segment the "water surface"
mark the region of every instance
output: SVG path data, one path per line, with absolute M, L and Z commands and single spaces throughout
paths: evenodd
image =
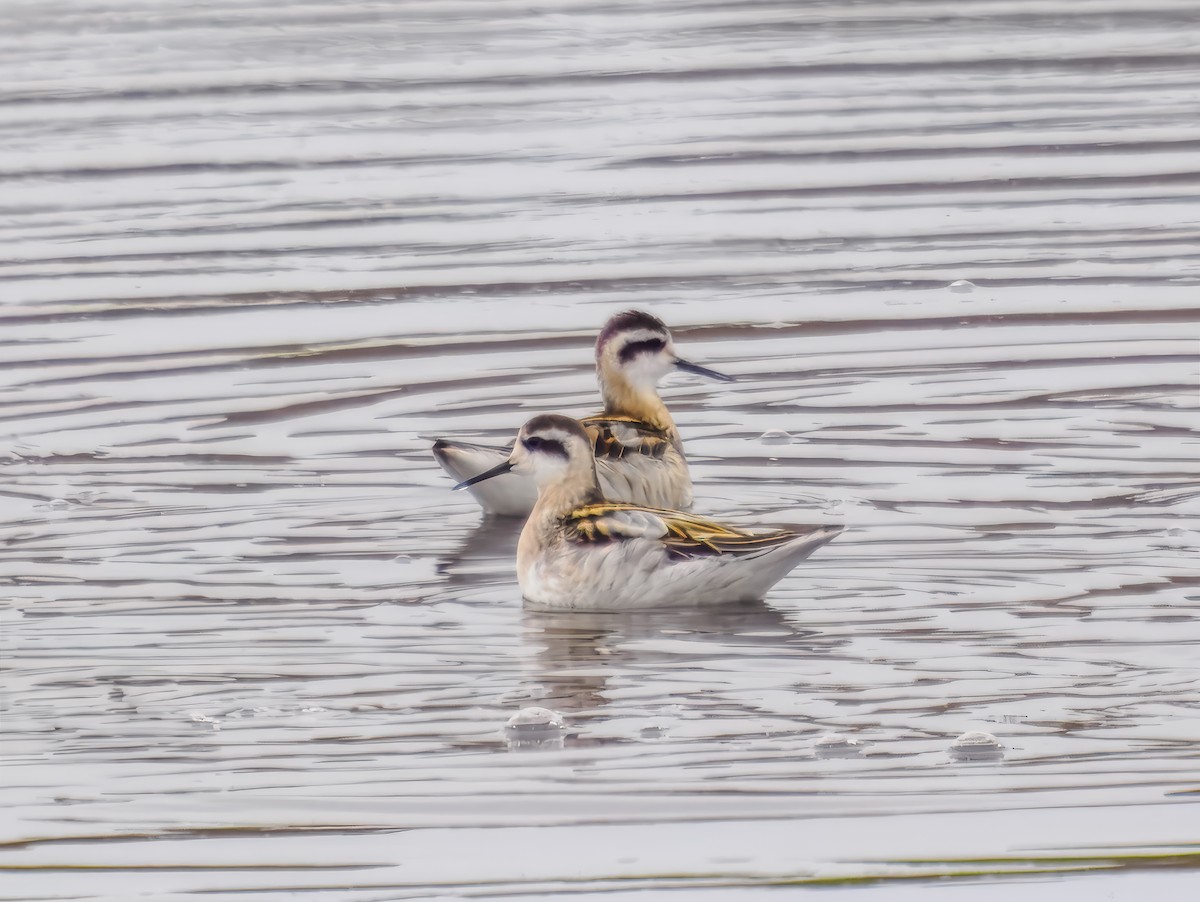
M 897 3 L 387 4 L 110 4 L 59 0 L 0 9 L 0 236 L 0 577 L 4 674 L 0 899 L 395 899 L 578 896 L 741 899 L 829 886 L 848 898 L 914 899 L 933 877 L 946 899 L 1179 896 L 1196 878 L 1200 659 L 1197 459 L 1200 368 L 1197 17 L 1192 2 Z M 739 377 L 731 386 L 679 377 L 663 387 L 694 461 L 698 511 L 747 523 L 833 522 L 847 527 L 759 604 L 720 610 L 570 616 L 523 611 L 513 569 L 516 525 L 485 520 L 431 460 L 428 435 L 457 434 L 504 442 L 535 411 L 593 412 L 592 340 L 608 315 L 634 305 L 665 318 L 688 357 Z M 501 726 L 531 703 L 562 711 L 568 726 L 561 748 L 509 749 Z M 1003 756 L 957 761 L 949 743 L 968 729 L 995 734 Z M 859 742 L 857 754 L 826 755 L 816 742 L 832 731 Z

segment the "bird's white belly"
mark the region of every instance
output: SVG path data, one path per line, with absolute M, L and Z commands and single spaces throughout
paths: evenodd
M 753 562 L 706 559 L 684 561 L 672 560 L 659 541 L 634 539 L 608 544 L 577 546 L 558 545 L 529 560 L 518 562 L 518 576 L 523 595 L 530 606 L 551 610 L 627 610 L 726 603 L 761 598 L 766 588 L 753 569 Z

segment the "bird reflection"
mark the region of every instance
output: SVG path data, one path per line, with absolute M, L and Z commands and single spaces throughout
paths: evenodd
M 522 526 L 521 520 L 486 517 L 464 537 L 457 549 L 438 563 L 438 572 L 446 577 L 446 587 L 461 595 L 466 590 L 477 590 L 483 588 L 494 588 L 497 584 L 516 583 L 515 566 L 516 548 Z
M 522 636 L 531 653 L 539 703 L 563 711 L 589 711 L 608 705 L 606 691 L 612 675 L 662 670 L 686 666 L 703 657 L 720 658 L 738 657 L 747 646 L 792 647 L 798 652 L 813 651 L 820 644 L 814 631 L 800 629 L 779 611 L 760 601 L 692 609 L 609 613 L 544 612 L 525 609 L 522 614 Z M 680 641 L 694 641 L 696 649 L 683 660 L 677 648 Z

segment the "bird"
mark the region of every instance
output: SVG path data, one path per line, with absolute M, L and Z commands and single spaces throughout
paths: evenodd
M 595 347 L 596 370 L 604 405 L 603 412 L 581 420 L 591 442 L 601 486 L 607 496 L 634 503 L 673 508 L 689 508 L 693 502 L 692 481 L 678 430 L 656 387 L 669 372 L 679 370 L 727 383 L 734 378 L 678 357 L 670 331 L 660 319 L 643 311 L 627 310 L 611 317 L 600 332 Z M 432 446 L 435 458 L 448 474 L 461 481 L 490 470 L 508 458 L 511 450 L 439 437 Z M 472 487 L 471 492 L 486 512 L 497 516 L 525 517 L 532 511 L 538 493 L 532 479 L 512 473 L 485 486 Z
M 604 499 L 593 457 L 591 436 L 581 423 L 561 414 L 540 414 L 522 425 L 508 460 L 455 486 L 460 490 L 511 472 L 529 476 L 538 487 L 538 499 L 520 534 L 517 547 L 517 579 L 527 604 L 543 610 L 614 611 L 759 600 L 802 560 L 843 531 L 839 526 L 789 527 L 750 532 L 684 512 Z

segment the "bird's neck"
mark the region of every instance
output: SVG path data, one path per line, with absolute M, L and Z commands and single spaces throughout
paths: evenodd
M 675 423 L 655 387 L 636 384 L 620 375 L 610 375 L 601 379 L 601 390 L 605 404 L 604 413 L 611 416 L 627 416 L 643 422 L 675 438 L 677 434 Z
M 594 463 L 589 462 L 589 474 L 574 474 L 575 478 L 539 486 L 537 500 L 531 513 L 523 527 L 518 542 L 518 568 L 523 572 L 526 568 L 534 566 L 541 550 L 555 544 L 560 538 L 560 521 L 573 511 L 586 505 L 601 502 L 603 498 L 598 486 Z
M 537 502 L 529 520 L 552 522 L 582 506 L 604 500 L 600 490 L 594 462 L 589 459 L 585 465 L 581 464 L 567 473 L 565 478 L 545 484 L 539 485 Z

